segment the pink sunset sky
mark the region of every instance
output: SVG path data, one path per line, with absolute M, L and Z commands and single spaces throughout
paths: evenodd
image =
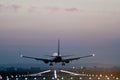
M 0 39 L 1 49 L 0 53 L 1 57 L 2 57 L 6 56 L 1 53 L 9 54 L 8 53 L 3 51 L 6 49 L 7 51 L 8 46 L 14 45 L 18 45 L 17 47 L 19 47 L 19 45 L 27 45 L 34 44 L 38 45 L 38 43 L 44 45 L 43 43 L 47 43 L 52 42 L 56 44 L 58 38 L 59 38 L 63 41 L 64 45 L 69 45 L 68 44 L 79 45 L 77 44 L 84 46 L 88 45 L 92 45 L 92 44 L 98 47 L 100 45 L 106 45 L 114 45 L 113 49 L 117 48 L 116 56 L 113 57 L 112 61 L 110 62 L 114 62 L 118 61 L 118 56 L 120 52 L 119 47 L 120 49 L 120 0 L 0 0 Z M 111 51 L 111 47 L 109 50 L 107 47 L 108 52 L 106 51 L 101 53 L 108 55 L 107 54 L 110 52 L 111 52 L 110 57 L 111 56 L 113 56 L 112 52 Z M 99 60 L 103 59 L 102 55 L 98 53 L 102 58 L 98 58 L 98 62 L 103 62 Z M 4 62 L 0 60 L 1 64 L 2 63 Z M 0 59 L 4 60 L 5 59 L 1 58 Z M 56 41 L 55 43 L 52 41 Z M 113 59 L 116 58 L 115 60 Z

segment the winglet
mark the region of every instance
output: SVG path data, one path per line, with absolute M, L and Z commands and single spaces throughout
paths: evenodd
M 92 56 L 95 56 L 95 54 L 92 54 Z
M 22 57 L 24 56 L 22 55 L 20 50 L 18 50 L 18 52 L 21 58 Z
M 23 57 L 22 53 L 21 55 L 20 53 L 20 57 Z

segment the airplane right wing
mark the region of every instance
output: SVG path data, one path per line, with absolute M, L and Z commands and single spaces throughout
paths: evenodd
M 46 63 L 51 62 L 53 62 L 53 60 L 49 59 L 38 58 L 36 57 L 32 57 L 20 55 L 20 57 L 27 58 L 31 59 L 38 60 L 42 61 Z
M 95 56 L 95 54 L 90 55 L 84 56 L 73 58 L 63 59 L 62 62 L 67 62 L 80 59 L 83 58 Z

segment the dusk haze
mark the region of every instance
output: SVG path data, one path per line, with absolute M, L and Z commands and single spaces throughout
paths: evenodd
M 24 55 L 43 58 L 47 58 L 49 57 L 43 55 L 51 55 L 56 52 L 57 52 L 57 43 L 58 39 L 59 39 L 61 43 L 60 50 L 61 55 L 73 55 L 72 57 L 89 55 L 90 54 L 95 54 L 95 56 L 90 58 L 82 59 L 76 61 L 69 64 L 77 64 L 77 66 L 82 66 L 79 64 L 84 63 L 89 65 L 90 64 L 94 64 L 94 66 L 100 65 L 103 66 L 120 66 L 120 12 L 120 0 L 0 0 L 0 64 L 40 64 L 40 66 L 45 63 L 42 62 L 28 59 L 20 58 L 19 53 L 19 51 Z

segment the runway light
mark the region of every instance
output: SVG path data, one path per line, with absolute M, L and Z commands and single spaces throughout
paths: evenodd
M 19 77 L 17 75 L 14 77 Z
M 88 74 L 85 76 L 90 76 Z
M 91 76 L 91 74 L 88 75 Z
M 74 65 L 72 68 L 75 69 Z
M 52 77 L 52 80 L 54 80 L 54 77 Z
M 0 74 L 0 79 L 2 79 L 2 76 Z
M 98 77 L 98 80 L 100 80 L 100 77 Z
M 83 75 L 85 72 L 82 72 Z
M 35 80 L 37 80 L 36 76 L 34 79 Z
M 25 78 L 25 80 L 28 80 L 28 78 Z
M 80 80 L 82 80 L 82 77 L 80 77 Z
M 18 78 L 15 79 L 18 80 Z
M 107 80 L 110 80 L 109 76 L 108 78 L 107 76 Z
M 92 77 L 94 77 L 94 74 L 92 74 Z
M 15 76 L 12 75 L 9 77 L 13 78 Z
M 71 77 L 70 80 L 73 80 L 73 77 Z
M 85 67 L 82 66 L 79 68 L 83 69 Z
M 64 77 L 60 78 L 63 80 L 64 80 Z
M 114 74 L 111 74 L 111 78 L 113 75 Z
M 100 77 L 102 77 L 102 74 L 100 74 Z
M 21 75 L 18 76 L 21 77 Z
M 44 78 L 43 76 L 43 80 L 46 80 L 45 76 Z
M 7 80 L 9 80 L 9 79 L 8 75 L 7 78 L 6 76 Z
M 89 80 L 93 79 L 90 77 L 89 77 Z
M 106 75 L 105 77 L 107 78 L 109 76 Z
M 118 76 L 117 78 L 116 76 L 116 80 L 119 80 Z
M 96 78 L 98 76 L 96 73 Z

